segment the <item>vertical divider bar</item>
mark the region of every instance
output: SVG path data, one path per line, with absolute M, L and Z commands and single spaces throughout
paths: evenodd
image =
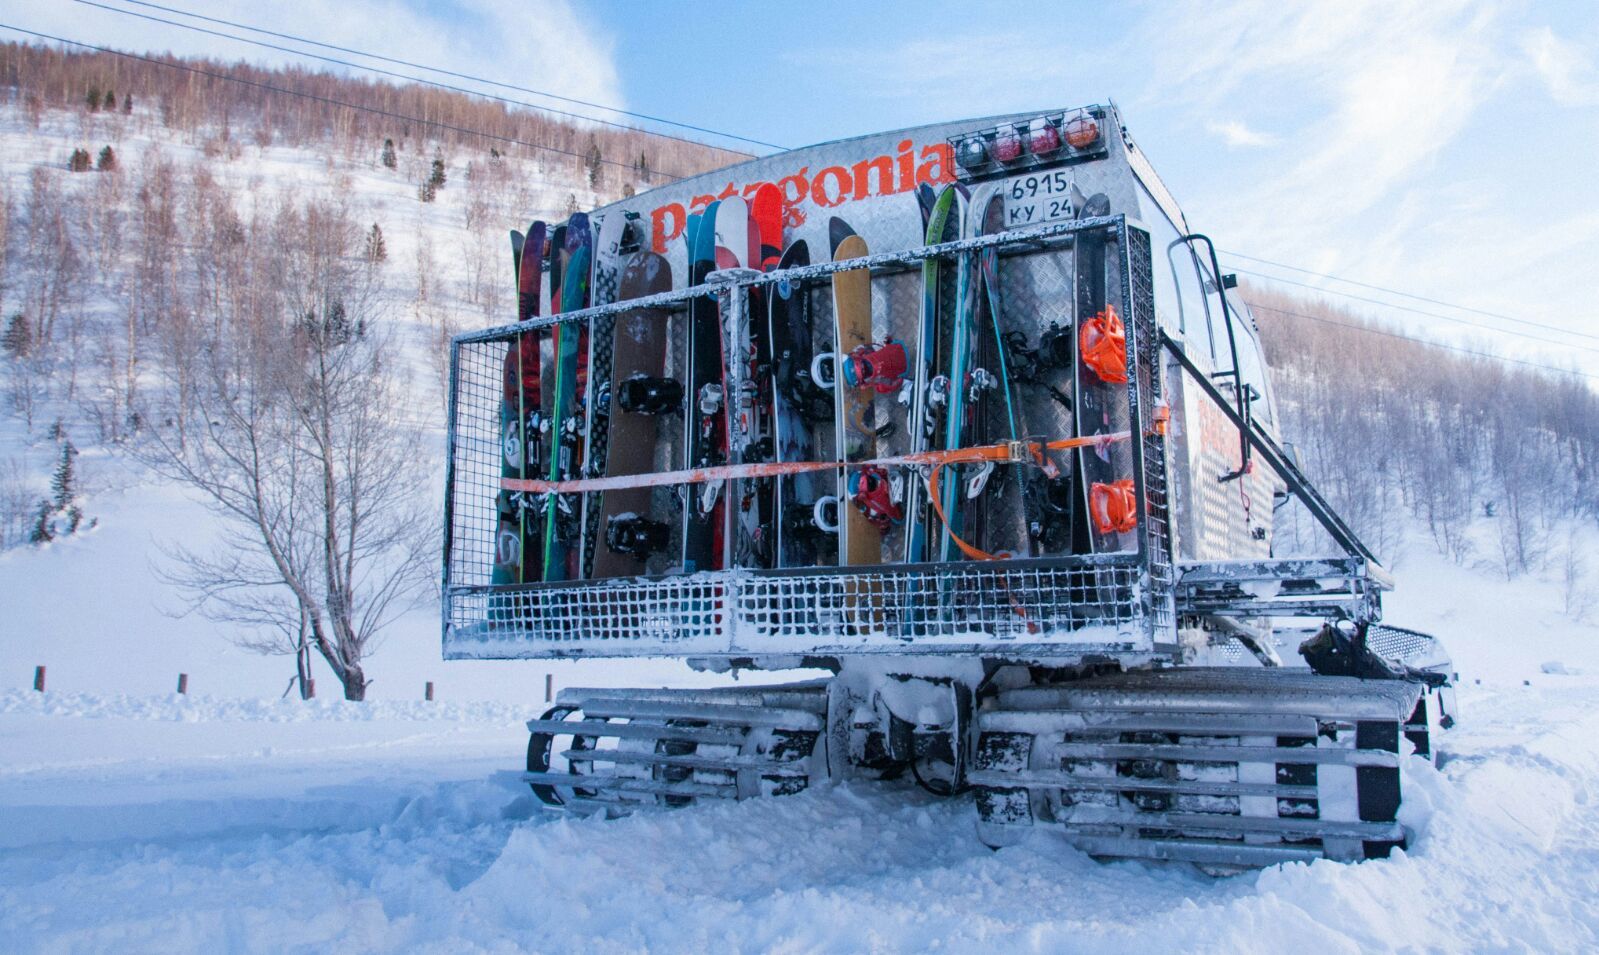
M 454 498 L 456 473 L 457 435 L 457 417 L 460 381 L 460 356 L 464 343 L 452 340 L 450 348 L 446 418 L 446 471 L 444 484 L 443 559 L 441 587 L 441 633 L 443 642 L 448 643 L 451 624 L 453 599 L 451 591 L 452 578 L 451 571 L 454 536 Z

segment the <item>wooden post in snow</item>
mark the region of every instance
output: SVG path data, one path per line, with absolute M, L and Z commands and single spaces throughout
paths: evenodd
M 553 674 L 547 673 L 545 683 L 545 703 L 553 702 Z
M 177 693 L 181 695 L 186 695 L 188 687 L 188 674 L 184 673 L 180 673 L 178 677 Z
M 37 665 L 35 671 L 33 685 L 34 690 L 41 693 L 45 691 L 46 673 L 46 667 L 43 665 Z
M 434 683 L 431 681 L 427 681 L 425 685 L 425 700 L 429 702 L 434 701 Z

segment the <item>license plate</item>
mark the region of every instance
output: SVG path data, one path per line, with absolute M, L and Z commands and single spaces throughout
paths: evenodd
M 1072 219 L 1076 212 L 1071 203 L 1071 180 L 1064 169 L 1021 175 L 1011 178 L 1004 183 L 1005 227 L 1011 229 L 1052 221 Z

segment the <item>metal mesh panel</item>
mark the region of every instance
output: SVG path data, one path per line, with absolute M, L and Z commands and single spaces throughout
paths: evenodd
M 702 287 L 461 336 L 453 344 L 444 600 L 446 655 L 453 657 L 523 657 L 845 652 L 967 652 L 1002 647 L 1013 652 L 1148 652 L 1151 614 L 1170 627 L 1171 581 L 1166 537 L 1164 457 L 1161 441 L 1140 443 L 1146 499 L 1156 507 L 1148 543 L 1135 553 L 939 564 L 756 571 L 736 569 L 702 574 L 522 585 L 496 584 L 496 547 L 517 546 L 516 534 L 503 532 L 507 515 L 541 503 L 502 491 L 501 409 L 507 356 L 520 334 L 548 335 L 554 323 L 606 320 L 624 308 L 650 307 L 676 311 Z M 1027 253 L 1006 257 L 1008 274 L 1018 259 L 1069 260 L 1070 232 L 1094 228 L 1129 235 L 1120 218 L 1033 229 L 1023 241 L 1003 235 L 857 260 L 850 267 L 870 266 L 909 303 L 915 263 L 932 254 L 972 253 L 981 245 L 1014 243 Z M 1140 276 L 1130 283 L 1126 253 L 1120 253 L 1120 297 L 1131 317 L 1129 343 L 1141 384 L 1156 388 L 1147 238 L 1137 231 Z M 787 277 L 822 280 L 840 267 L 826 263 L 788 272 Z M 734 277 L 738 284 L 770 283 L 774 275 Z M 1134 427 L 1150 413 L 1147 405 L 1133 409 Z M 743 295 L 724 295 L 724 303 L 749 300 Z M 824 434 L 817 452 L 831 451 Z
M 454 348 L 451 373 L 452 380 L 446 534 L 447 579 L 453 584 L 475 586 L 489 585 L 493 569 L 502 451 L 500 408 L 502 401 L 502 375 L 508 349 L 512 347 L 507 341 L 462 343 Z
M 452 595 L 447 648 L 451 657 L 504 657 L 775 654 L 835 652 L 968 652 L 978 645 L 1002 644 L 1043 654 L 1055 649 L 1123 651 L 1141 649 L 1144 626 L 1137 592 L 1141 572 L 1133 554 L 1109 558 L 1064 558 L 1050 562 L 1012 561 L 995 564 L 797 572 L 717 572 L 687 576 L 504 588 L 478 588 Z
M 1135 421 L 1143 424 L 1140 440 L 1144 539 L 1150 584 L 1148 591 L 1151 621 L 1158 639 L 1175 639 L 1175 621 L 1166 456 L 1167 438 L 1153 426 L 1162 399 L 1161 348 L 1154 308 L 1150 239 L 1148 232 L 1130 227 L 1125 230 L 1127 255 L 1123 272 L 1130 333 L 1129 348 L 1133 353 L 1136 373 L 1138 407 Z

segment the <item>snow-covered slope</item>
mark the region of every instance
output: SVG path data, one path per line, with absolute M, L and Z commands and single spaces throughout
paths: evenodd
M 564 952 L 961 951 L 1590 951 L 1599 941 L 1599 699 L 1599 633 L 1537 609 L 1555 599 L 1552 584 L 1517 582 L 1412 558 L 1389 617 L 1445 636 L 1462 670 L 1462 724 L 1443 738 L 1440 768 L 1413 759 L 1406 770 L 1407 821 L 1422 831 L 1409 853 L 1357 865 L 1293 865 L 1217 880 L 1182 866 L 1093 862 L 1043 833 L 1027 845 L 992 853 L 975 840 L 970 799 L 939 801 L 906 784 L 823 786 L 800 796 L 599 821 L 548 816 L 504 771 L 516 768 L 533 704 L 282 702 L 4 690 L 0 703 L 0 932 L 17 951 L 181 950 L 504 951 Z M 96 644 L 112 655 L 117 645 L 103 632 Z

